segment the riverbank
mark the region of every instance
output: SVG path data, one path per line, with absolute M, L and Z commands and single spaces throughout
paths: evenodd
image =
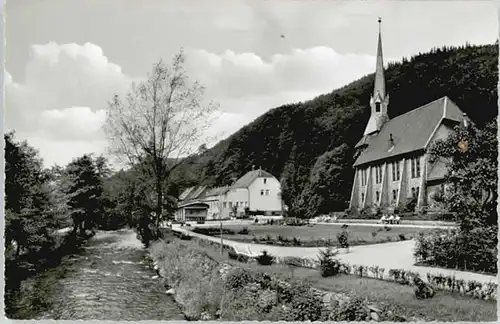
M 118 230 L 120 231 L 99 232 L 84 245 L 80 251 L 63 258 L 61 264 L 55 268 L 27 280 L 24 284 L 24 295 L 19 305 L 22 311 L 18 313 L 17 319 L 91 320 L 172 320 L 181 321 L 186 319 L 175 302 L 165 291 L 158 279 L 154 279 L 155 273 L 146 257 L 146 252 L 133 230 Z
M 173 238 L 171 244 L 155 243 L 152 254 L 167 280 L 174 289 L 178 302 L 188 308 L 187 313 L 194 319 L 204 316 L 208 319 L 215 319 L 232 321 L 239 320 L 283 320 L 279 312 L 269 311 L 277 305 L 273 304 L 266 310 L 258 309 L 258 305 L 265 305 L 265 296 L 275 296 L 273 292 L 259 290 L 256 299 L 246 301 L 249 309 L 245 314 L 231 308 L 244 302 L 238 299 L 243 295 L 230 295 L 230 301 L 226 306 L 222 297 L 228 295 L 227 291 L 220 290 L 223 284 L 218 275 L 219 271 L 223 272 L 230 268 L 240 268 L 248 271 L 251 278 L 265 274 L 291 284 L 301 285 L 306 282 L 316 289 L 329 292 L 329 296 L 362 296 L 382 312 L 379 321 L 391 311 L 393 315 L 397 314 L 407 320 L 472 321 L 492 321 L 496 319 L 496 302 L 480 300 L 454 293 L 438 291 L 433 299 L 417 300 L 414 295 L 412 286 L 351 275 L 340 275 L 329 278 L 322 278 L 318 270 L 292 267 L 280 264 L 264 266 L 253 263 L 243 263 L 230 259 L 226 250 L 221 256 L 219 247 L 199 240 L 183 241 Z M 232 310 L 225 317 L 220 314 L 220 308 Z M 211 297 L 209 298 L 200 298 L 199 293 Z M 239 278 L 249 278 L 240 274 Z

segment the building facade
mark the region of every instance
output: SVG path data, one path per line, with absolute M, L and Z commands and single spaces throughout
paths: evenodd
M 356 145 L 356 159 L 354 165 L 355 172 L 350 202 L 350 209 L 381 208 L 391 209 L 405 204 L 409 201 L 414 200 L 417 208 L 435 209 L 439 206 L 434 198 L 444 192 L 445 187 L 446 163 L 440 160 L 431 161 L 428 151 L 431 144 L 436 140 L 446 138 L 456 125 L 467 122 L 467 118 L 457 105 L 447 97 L 443 97 L 392 119 L 388 117 L 389 96 L 386 92 L 383 59 L 381 33 L 379 28 L 374 89 L 369 102 L 371 111 L 363 136 Z
M 179 208 L 176 213 L 176 220 L 182 221 L 186 220 L 184 209 L 191 204 L 204 203 L 207 207 L 206 216 L 206 220 L 227 219 L 231 217 L 237 217 L 245 215 L 246 213 L 262 215 L 282 215 L 281 184 L 273 175 L 263 170 L 259 169 L 250 171 L 235 181 L 232 185 L 227 187 L 209 188 L 203 186 L 199 187 L 192 187 L 185 190 L 179 197 Z

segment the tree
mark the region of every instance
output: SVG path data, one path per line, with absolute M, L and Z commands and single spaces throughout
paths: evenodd
M 449 210 L 457 214 L 462 229 L 466 230 L 479 225 L 497 225 L 497 219 L 497 158 L 498 154 L 497 129 L 496 121 L 492 121 L 483 128 L 479 128 L 470 122 L 467 127 L 462 125 L 455 128 L 454 132 L 444 140 L 436 141 L 431 148 L 432 160 L 440 159 L 445 162 L 448 168 L 446 179 L 449 186 L 445 193 L 444 199 Z
M 94 160 L 91 155 L 85 154 L 69 163 L 65 169 L 66 191 L 69 197 L 68 205 L 71 207 L 71 217 L 73 221 L 73 233 L 81 235 L 85 235 L 87 231 L 92 231 L 98 226 L 100 218 L 103 212 L 101 198 L 102 200 L 103 187 L 101 175 L 99 173 L 98 166 L 103 168 L 102 159 Z
M 165 65 L 161 60 L 153 66 L 152 72 L 148 76 L 147 80 L 133 85 L 125 97 L 115 95 L 110 103 L 104 130 L 111 144 L 110 151 L 117 157 L 127 162 L 132 166 L 136 166 L 139 172 L 153 179 L 155 197 L 154 201 L 155 215 L 154 224 L 157 228 L 164 217 L 165 191 L 168 186 L 169 177 L 174 169 L 178 167 L 186 157 L 196 153 L 200 145 L 206 142 L 205 133 L 215 117 L 217 106 L 212 103 L 203 103 L 204 87 L 197 82 L 190 83 L 183 66 L 185 58 L 182 50 L 174 58 L 171 66 Z
M 52 235 L 53 231 L 61 227 L 61 221 L 54 209 L 54 199 L 51 195 L 49 174 L 43 168 L 43 162 L 35 149 L 29 146 L 27 142 L 15 142 L 13 133 L 4 134 L 5 146 L 5 247 L 6 253 L 15 250 L 13 256 L 16 260 L 24 251 L 36 253 L 43 249 L 51 246 L 53 242 Z
M 306 186 L 302 195 L 307 205 L 307 217 L 310 218 L 320 214 L 325 214 L 334 211 L 340 211 L 345 209 L 348 205 L 349 196 L 350 192 L 345 190 L 352 181 L 351 157 L 352 155 L 348 145 L 343 144 L 330 151 L 326 152 L 317 159 L 311 171 L 308 185 Z

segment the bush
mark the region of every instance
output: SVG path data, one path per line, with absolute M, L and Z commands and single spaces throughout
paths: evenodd
M 263 250 L 265 251 L 262 251 L 262 254 L 255 258 L 260 265 L 271 265 L 273 264 L 275 259 L 273 256 L 269 255 L 267 251 Z
M 496 227 L 491 226 L 489 227 L 480 227 L 474 228 L 467 232 L 453 229 L 447 230 L 437 231 L 429 235 L 419 234 L 416 241 L 414 256 L 417 261 L 427 265 L 458 269 L 468 271 L 477 271 L 497 274 L 497 232 Z
M 333 251 L 331 247 L 328 247 L 327 249 L 320 251 L 319 259 L 320 265 L 321 276 L 324 277 L 329 277 L 337 275 L 340 271 L 340 264 L 339 260 L 335 258 L 335 257 L 337 253 Z
M 242 288 L 248 284 L 253 281 L 253 279 L 249 271 L 238 267 L 236 267 L 231 269 L 227 275 L 225 282 L 226 288 L 231 289 L 235 289 L 237 290 Z
M 244 235 L 248 235 L 249 233 L 249 231 L 247 227 L 245 227 L 239 231 L 238 234 Z
M 405 235 L 402 233 L 399 234 L 399 238 L 401 241 L 405 241 L 406 239 Z
M 338 244 L 340 248 L 349 248 L 348 235 L 348 233 L 346 229 L 344 229 L 339 233 L 337 234 L 337 238 Z
M 334 307 L 333 311 L 328 315 L 328 320 L 333 321 L 365 321 L 370 319 L 370 312 L 366 306 L 366 302 L 363 298 L 359 297 L 351 297 L 348 302 L 341 305 L 337 303 L 337 307 Z

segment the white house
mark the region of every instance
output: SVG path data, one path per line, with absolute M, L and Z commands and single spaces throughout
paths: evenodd
M 258 215 L 281 215 L 282 211 L 281 188 L 280 183 L 273 175 L 263 170 L 259 169 L 250 171 L 237 180 L 230 187 L 220 187 L 208 189 L 206 186 L 188 188 L 179 196 L 179 209 L 176 214 L 176 219 L 181 220 L 186 220 L 184 216 L 186 206 L 202 203 L 207 206 L 206 215 L 207 220 L 221 219 L 226 219 L 232 216 L 243 216 L 247 210 L 249 214 Z M 234 215 L 234 208 L 236 208 L 236 215 Z

